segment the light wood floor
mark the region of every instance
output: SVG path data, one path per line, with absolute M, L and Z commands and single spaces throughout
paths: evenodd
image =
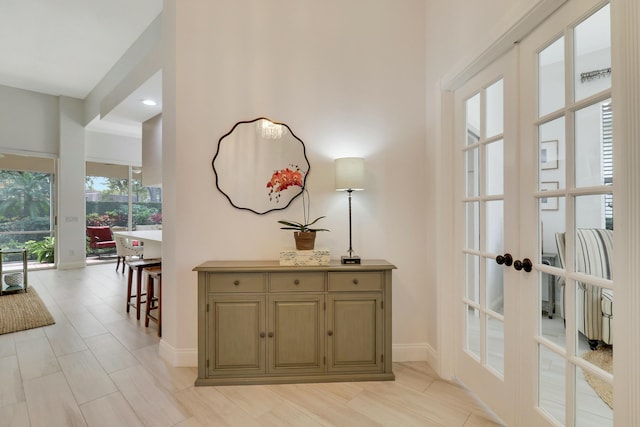
M 219 387 L 194 387 L 196 368 L 173 368 L 158 357 L 158 341 L 155 325 L 146 328 L 125 311 L 125 276 L 115 272 L 115 264 L 103 264 L 72 271 L 45 270 L 29 273 L 30 284 L 37 290 L 56 320 L 56 325 L 0 336 L 0 426 L 44 426 L 48 427 L 93 426 L 324 426 L 496 426 L 494 420 L 467 391 L 455 384 L 441 380 L 426 362 L 394 363 L 397 380 L 393 382 L 379 382 Z

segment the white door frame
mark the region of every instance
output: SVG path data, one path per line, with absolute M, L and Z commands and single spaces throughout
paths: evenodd
M 637 169 L 640 162 L 640 123 L 638 119 L 640 108 L 640 87 L 638 80 L 640 73 L 640 3 L 636 0 L 611 0 L 612 38 L 612 67 L 615 73 L 612 82 L 612 97 L 615 103 L 614 108 L 615 119 L 613 123 L 615 180 L 614 198 L 616 205 L 616 225 L 614 231 L 614 245 L 616 293 L 616 321 L 613 326 L 617 349 L 614 360 L 614 421 L 616 425 L 640 425 L 640 379 L 640 282 L 640 207 L 640 174 Z
M 616 340 L 617 351 L 614 360 L 614 420 L 617 425 L 640 425 L 640 408 L 636 405 L 640 398 L 640 339 L 640 262 L 640 172 L 640 122 L 638 118 L 640 110 L 640 50 L 640 3 L 636 0 L 611 0 L 612 40 L 612 66 L 615 71 L 612 86 L 615 119 L 613 124 L 614 144 L 616 218 L 615 239 L 616 320 L 613 331 L 616 336 L 625 338 Z M 437 239 L 441 248 L 437 255 L 439 268 L 437 275 L 438 336 L 436 369 L 443 378 L 453 379 L 455 362 L 451 357 L 455 350 L 455 335 L 449 332 L 455 322 L 456 302 L 452 285 L 454 278 L 454 248 L 451 239 L 454 224 L 450 221 L 450 214 L 455 207 L 452 170 L 455 149 L 453 92 L 467 80 L 503 54 L 552 13 L 567 0 L 541 0 L 510 29 L 479 56 L 451 78 L 442 81 L 442 114 L 441 121 L 442 147 L 440 154 L 441 171 L 447 171 L 448 179 L 442 179 L 436 190 L 437 208 Z

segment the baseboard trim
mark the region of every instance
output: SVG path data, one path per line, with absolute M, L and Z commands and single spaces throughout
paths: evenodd
M 434 349 L 428 343 L 421 343 L 417 344 L 392 344 L 392 356 L 394 362 L 426 361 L 432 366 L 437 366 L 434 364 L 437 360 L 437 355 Z
M 161 340 L 159 344 L 159 353 L 160 357 L 169 363 L 172 367 L 197 367 L 198 354 L 197 353 L 197 348 L 178 349 L 169 344 L 165 340 Z
M 59 270 L 68 270 L 85 268 L 86 266 L 86 261 L 82 260 L 84 261 L 71 262 L 67 263 L 58 263 L 57 268 Z

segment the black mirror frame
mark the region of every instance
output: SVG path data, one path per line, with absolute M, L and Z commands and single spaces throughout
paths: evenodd
M 282 210 L 288 208 L 295 199 L 302 195 L 306 187 L 307 178 L 311 169 L 310 163 L 306 154 L 306 147 L 304 143 L 291 129 L 287 124 L 274 121 L 266 117 L 259 117 L 254 119 L 237 122 L 233 127 L 218 140 L 217 149 L 211 163 L 215 175 L 216 187 L 227 199 L 232 206 L 238 209 L 252 212 L 259 215 L 263 215 L 273 211 Z M 218 171 L 216 169 L 215 162 L 220 153 L 221 144 L 226 137 L 232 134 L 237 127 L 243 124 L 248 124 L 256 122 L 260 120 L 266 120 L 274 124 L 285 126 L 290 133 L 300 144 L 302 148 L 302 153 L 304 157 L 307 167 L 306 173 L 304 173 L 303 184 L 298 193 L 291 197 L 287 203 L 281 207 L 273 208 L 263 212 L 259 212 L 249 207 L 244 207 L 236 205 L 229 195 L 220 188 Z

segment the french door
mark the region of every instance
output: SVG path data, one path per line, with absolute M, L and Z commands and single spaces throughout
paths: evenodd
M 613 231 L 613 189 L 610 13 L 608 3 L 594 0 L 569 1 L 498 60 L 455 90 L 456 188 L 459 209 L 456 218 L 459 261 L 464 267 L 457 278 L 458 349 L 455 368 L 457 377 L 475 393 L 509 425 L 613 426 L 613 411 L 606 396 L 614 378 L 600 358 L 612 358 L 613 283 L 612 279 Z
M 517 120 L 515 98 L 507 95 L 516 92 L 517 51 L 512 50 L 466 83 L 455 92 L 457 159 L 458 164 L 456 186 L 461 202 L 457 214 L 456 241 L 463 245 L 459 262 L 466 268 L 459 270 L 459 329 L 463 332 L 459 338 L 456 372 L 459 379 L 478 394 L 480 398 L 507 422 L 514 419 L 516 382 L 515 373 L 517 322 L 515 284 L 516 274 L 505 267 L 513 265 L 513 256 L 505 252 L 507 248 L 514 248 L 518 246 L 517 217 L 505 213 L 518 211 L 517 172 L 511 168 L 517 163 Z M 502 265 L 495 263 L 496 256 L 501 256 Z

